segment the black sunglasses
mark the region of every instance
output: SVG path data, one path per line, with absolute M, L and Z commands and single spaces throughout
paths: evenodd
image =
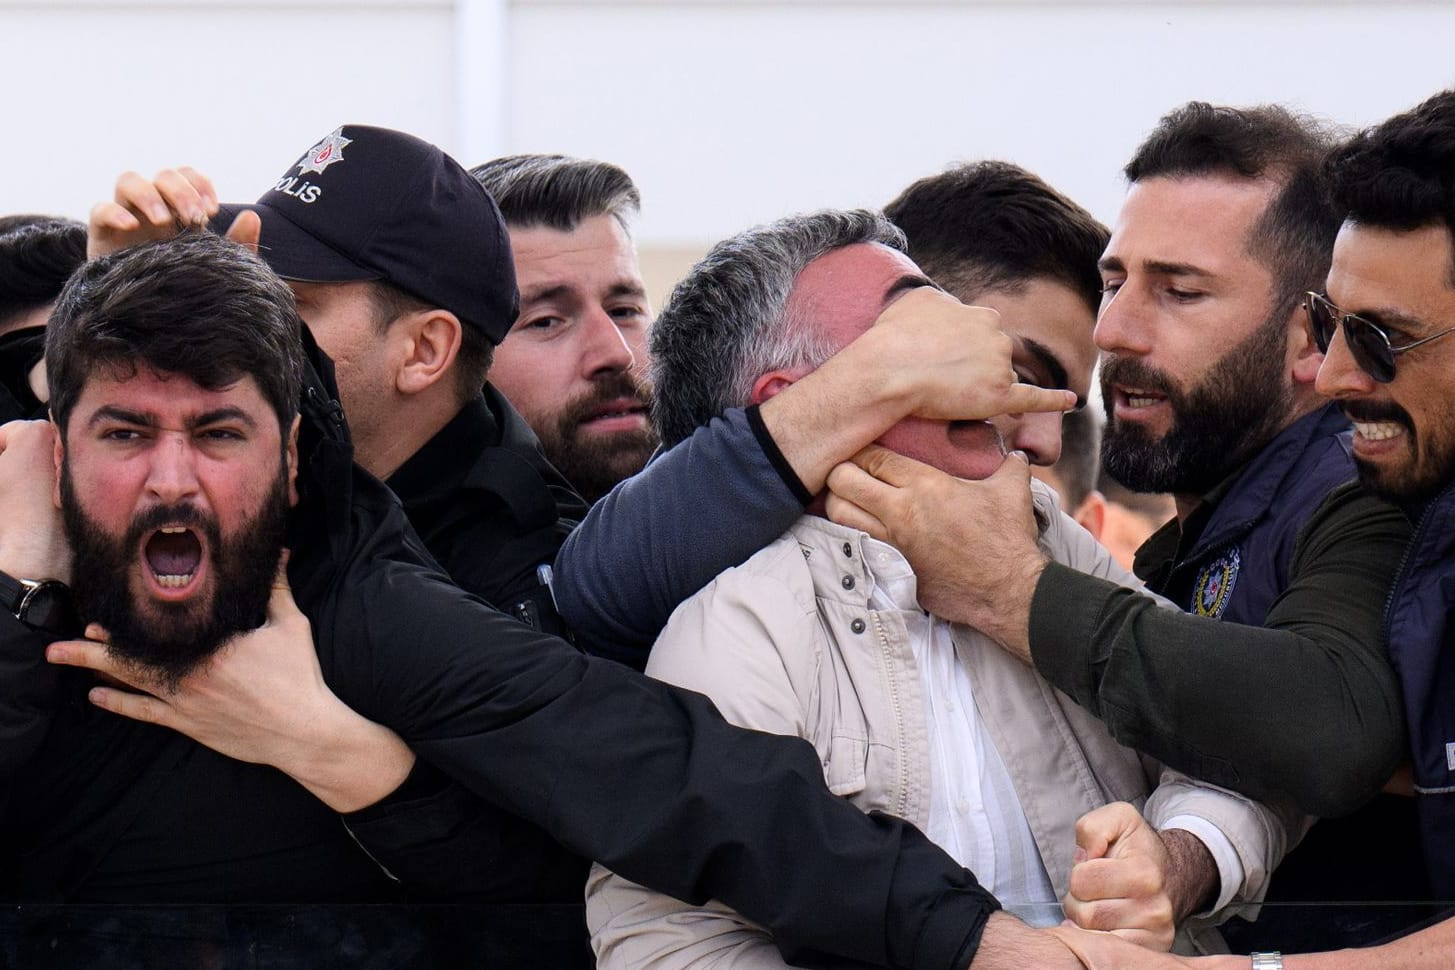
M 1394 379 L 1396 368 L 1394 357 L 1454 332 L 1453 327 L 1411 343 L 1398 346 L 1392 345 L 1388 335 L 1380 326 L 1360 316 L 1342 311 L 1321 294 L 1308 291 L 1303 305 L 1308 317 L 1315 342 L 1321 352 L 1327 352 L 1335 331 L 1341 324 L 1344 328 L 1346 343 L 1354 360 L 1362 370 L 1378 383 L 1389 383 Z

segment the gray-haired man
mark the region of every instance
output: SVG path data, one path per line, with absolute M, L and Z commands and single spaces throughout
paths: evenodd
M 677 609 L 652 651 L 649 674 L 709 694 L 726 717 L 744 726 L 807 738 L 818 751 L 829 787 L 864 810 L 900 814 L 917 824 L 1006 903 L 1049 904 L 1068 893 L 1066 913 L 1094 928 L 1121 929 L 1150 945 L 1169 946 L 1175 921 L 1214 901 L 1257 896 L 1284 846 L 1282 830 L 1260 805 L 1168 775 L 1147 801 L 1158 774 L 1069 700 L 970 628 L 941 620 L 917 607 L 913 571 L 897 549 L 825 519 L 820 500 L 785 533 L 738 568 L 728 570 Z M 763 404 L 803 379 L 892 311 L 947 300 L 906 256 L 901 232 L 876 213 L 826 211 L 751 230 L 718 245 L 676 289 L 651 338 L 659 399 L 654 415 L 664 442 L 677 444 L 730 408 Z M 598 869 L 587 894 L 595 944 L 602 966 L 687 966 L 710 960 L 776 963 L 767 931 L 716 904 L 694 907 L 641 889 Z M 962 478 L 985 478 L 1007 460 L 999 432 L 990 423 L 908 417 L 878 436 L 881 444 Z M 1117 580 L 1131 579 L 1041 491 L 1042 548 L 1061 562 Z M 1072 873 L 1073 850 L 1079 841 L 1094 860 Z M 1144 804 L 1155 833 L 1130 804 Z

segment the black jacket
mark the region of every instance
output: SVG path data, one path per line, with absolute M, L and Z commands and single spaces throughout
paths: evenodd
M 43 355 L 44 327 L 30 327 L 10 332 L 0 337 L 0 423 L 13 420 L 45 417 L 46 406 L 35 397 L 29 385 L 28 374 Z
M 619 664 L 592 658 L 510 619 L 454 586 L 423 549 L 390 490 L 352 465 L 340 411 L 315 390 L 308 399 L 289 574 L 298 603 L 311 621 L 324 676 L 341 701 L 399 733 L 424 760 L 490 803 L 540 824 L 554 839 L 633 880 L 694 902 L 716 897 L 768 927 L 791 960 L 818 961 L 833 953 L 877 965 L 949 968 L 966 966 L 996 901 L 911 825 L 885 816 L 867 816 L 826 791 L 818 758 L 806 742 L 737 729 L 724 722 L 705 698 L 642 677 Z M 324 807 L 275 769 L 228 760 L 177 734 L 110 715 L 86 704 L 84 677 L 68 669 L 43 705 L 50 672 L 34 662 L 39 639 L 10 616 L 0 616 L 0 744 L 0 780 L 10 795 L 0 832 L 17 853 L 15 894 L 24 899 L 216 901 L 392 899 L 396 891 Z M 37 751 L 36 738 L 47 715 L 52 720 Z
M 563 636 L 565 631 L 538 568 L 552 564 L 565 537 L 587 511 L 587 505 L 545 457 L 533 431 L 498 391 L 489 385 L 387 480 L 388 486 L 398 495 L 413 528 L 456 584 L 537 629 Z

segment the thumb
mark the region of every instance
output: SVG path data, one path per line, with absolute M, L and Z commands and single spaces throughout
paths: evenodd
M 1028 458 L 1025 452 L 1018 450 L 1009 451 L 1000 467 L 984 481 L 1001 488 L 1029 488 L 1031 476 Z
M 1085 859 L 1104 858 L 1120 836 L 1123 828 L 1120 818 L 1113 805 L 1106 805 L 1087 813 L 1077 820 L 1075 828 L 1078 861 Z
M 257 213 L 251 210 L 246 210 L 239 213 L 232 222 L 225 234 L 225 238 L 233 242 L 241 244 L 255 254 L 258 252 L 261 232 L 261 220 Z
M 287 573 L 287 568 L 291 553 L 286 547 L 280 553 L 272 584 L 272 589 L 268 605 L 267 618 L 268 625 L 277 625 L 282 621 L 302 615 L 293 597 Z

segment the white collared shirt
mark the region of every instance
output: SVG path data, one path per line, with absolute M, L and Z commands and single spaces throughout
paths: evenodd
M 927 836 L 967 869 L 1005 905 L 1058 903 L 1057 897 L 1004 762 L 980 721 L 969 671 L 958 660 L 949 623 L 920 609 L 917 599 L 917 581 L 909 562 L 892 546 L 867 537 L 865 551 L 872 582 L 869 605 L 876 610 L 898 613 L 903 619 L 922 679 L 932 778 Z M 1058 907 L 1048 919 L 1053 924 L 1061 919 Z

